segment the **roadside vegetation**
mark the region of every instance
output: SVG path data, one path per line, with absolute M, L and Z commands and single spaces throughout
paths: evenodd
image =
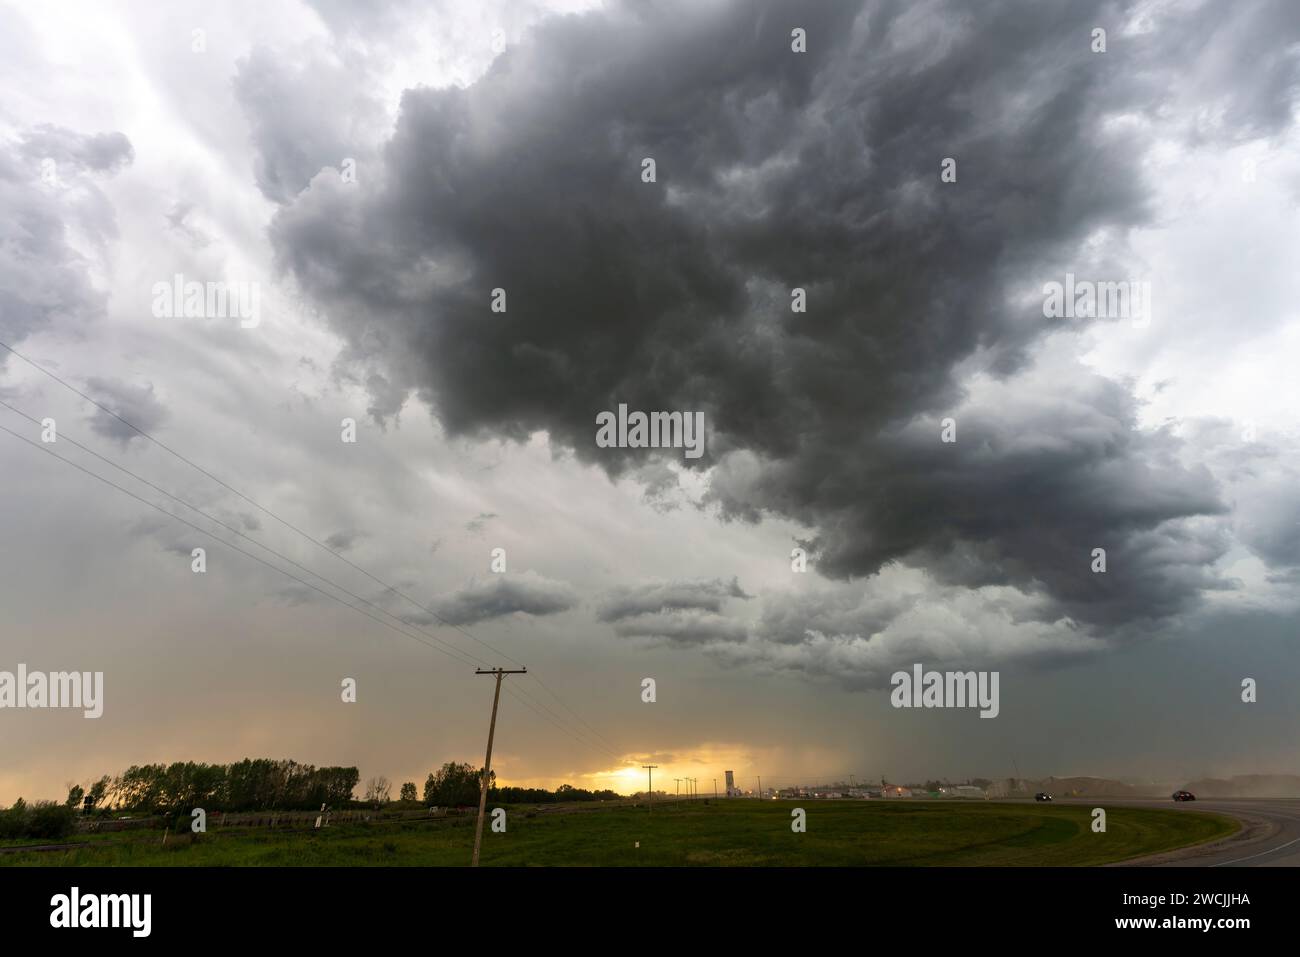
M 1092 832 L 1091 806 L 955 801 L 762 801 L 738 799 L 657 804 L 653 810 L 624 801 L 536 805 L 491 804 L 506 809 L 506 833 L 484 832 L 484 866 L 1042 866 L 1104 864 L 1217 839 L 1236 831 L 1237 823 L 1218 814 L 1116 806 L 1109 808 L 1106 833 Z M 473 840 L 474 812 L 351 821 L 321 828 L 218 827 L 193 835 L 187 827 L 166 837 L 157 829 L 78 835 L 82 846 L 67 850 L 0 853 L 0 865 L 145 866 L 462 866 L 468 864 Z M 807 832 L 791 831 L 792 811 L 799 806 L 806 810 Z

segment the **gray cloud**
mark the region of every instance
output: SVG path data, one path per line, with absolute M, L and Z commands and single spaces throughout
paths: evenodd
M 23 139 L 21 154 L 30 162 L 38 164 L 45 159 L 53 159 L 57 166 L 69 167 L 77 171 L 114 172 L 130 164 L 134 158 L 134 150 L 128 138 L 119 131 L 94 134 L 83 134 L 48 124 L 43 124 L 30 131 Z
M 366 128 L 384 115 L 378 104 L 367 92 L 366 78 L 355 64 L 341 63 L 323 56 L 287 57 L 282 52 L 256 47 L 239 63 L 235 81 L 235 97 L 249 118 L 256 156 L 254 171 L 258 187 L 267 198 L 278 203 L 290 202 L 325 167 L 340 169 L 346 157 L 358 162 L 358 178 L 367 175 L 365 145 L 372 139 Z
M 187 221 L 195 209 L 192 203 L 176 202 L 166 216 L 169 229 L 181 236 L 194 248 L 199 249 L 205 248 L 211 244 L 211 237 L 206 234 L 199 228 Z
M 1185 468 L 1176 457 L 1181 444 L 1166 433 L 1143 433 L 1136 428 L 1136 404 L 1124 387 L 1077 369 L 1065 380 L 1049 375 L 1019 378 L 953 410 L 959 434 L 956 443 L 940 443 L 938 419 L 921 419 L 893 432 L 863 438 L 858 455 L 867 479 L 828 490 L 818 464 L 797 459 L 761 469 L 724 461 L 710 491 L 728 515 L 742 517 L 765 510 L 778 494 L 811 506 L 795 513 L 820 530 L 808 543 L 823 574 L 842 580 L 897 559 L 927 568 L 943 583 L 973 586 L 1008 584 L 1055 598 L 1046 614 L 1112 624 L 1165 617 L 1185 607 L 1202 589 L 1219 586 L 1210 565 L 1228 549 L 1224 523 L 1197 520 L 1227 511 L 1207 470 Z M 1093 548 L 1106 548 L 1109 572 L 1096 575 L 1089 570 Z
M 479 534 L 484 531 L 488 523 L 493 519 L 499 517 L 494 513 L 480 513 L 464 525 L 465 529 L 472 534 Z
M 281 263 L 322 303 L 352 362 L 383 369 L 373 411 L 392 416 L 412 391 L 434 409 L 448 434 L 523 439 L 537 430 L 615 475 L 645 467 L 644 452 L 594 447 L 594 414 L 613 407 L 703 409 L 709 424 L 710 501 L 726 520 L 792 519 L 814 530 L 808 542 L 821 573 L 840 580 L 874 575 L 894 561 L 927 567 L 940 583 L 1021 588 L 1042 620 L 1108 629 L 1177 615 L 1221 583 L 1209 567 L 1229 547 L 1219 488 L 1209 471 L 1184 465 L 1174 436 L 1140 429 L 1131 391 L 1076 364 L 1040 374 L 1040 345 L 1056 328 L 1014 290 L 1060 276 L 1062 262 L 1122 272 L 1128 249 L 1114 237 L 1084 257 L 1085 240 L 1120 236 L 1150 221 L 1140 148 L 1112 120 L 1182 104 L 1190 48 L 1208 56 L 1198 85 L 1296 18 L 1287 3 L 1263 3 L 1238 25 L 1207 9 L 1162 12 L 1158 30 L 1123 32 L 1135 4 L 991 3 L 975 18 L 959 3 L 769 3 L 613 7 L 597 13 L 546 20 L 471 86 L 409 90 L 371 190 L 359 192 L 322 180 L 278 213 L 271 232 Z M 1234 139 L 1276 129 L 1289 115 L 1296 61 L 1277 53 L 1216 127 L 1187 129 L 1188 139 Z M 1092 54 L 1087 41 L 1100 16 L 1112 25 L 1109 53 Z M 940 444 L 938 418 L 957 412 L 960 441 Z M 810 53 L 790 53 L 790 26 L 806 28 Z M 1107 548 L 1110 572 L 1088 571 L 1091 548 Z M 958 183 L 939 182 L 941 158 L 958 159 Z M 790 289 L 807 289 L 808 313 L 790 312 Z M 508 290 L 508 312 L 488 311 L 493 287 Z M 657 160 L 659 183 L 640 182 L 640 160 Z M 994 400 L 972 394 L 970 381 L 980 369 Z M 293 159 L 265 141 L 271 165 Z
M 453 624 L 468 624 L 516 613 L 535 615 L 548 615 L 568 610 L 577 604 L 577 596 L 573 589 L 565 583 L 548 579 L 531 572 L 519 574 L 495 576 L 490 580 L 472 583 L 449 597 L 435 603 L 434 608 L 440 618 Z
M 332 534 L 324 540 L 325 544 L 336 551 L 344 551 L 349 549 L 359 540 L 364 537 L 363 533 L 358 532 L 354 530 L 348 531 L 340 531 Z
M 635 479 L 643 488 L 642 500 L 657 512 L 663 514 L 677 510 L 680 506 L 680 502 L 676 500 L 675 495 L 680 492 L 678 474 L 664 462 L 656 461 L 648 463 L 635 471 Z
M 763 613 L 755 632 L 761 639 L 785 645 L 806 644 L 819 635 L 841 638 L 870 638 L 918 601 L 919 595 L 867 596 L 856 590 L 819 590 L 811 593 L 786 593 L 764 602 Z
M 733 578 L 729 583 L 721 580 L 689 580 L 647 584 L 616 589 L 603 600 L 597 612 L 598 621 L 614 622 L 640 615 L 687 610 L 719 612 L 728 598 L 747 599 L 751 597 L 742 590 L 737 579 Z
M 743 644 L 749 637 L 748 625 L 721 613 L 729 599 L 752 599 L 741 587 L 737 578 L 728 581 L 717 579 L 682 580 L 613 589 L 600 603 L 597 610 L 597 620 L 614 624 L 614 633 L 622 638 L 662 639 L 672 645 L 711 648 L 719 644 Z
M 114 212 L 94 181 L 94 175 L 109 175 L 133 161 L 133 149 L 122 133 L 83 134 L 45 124 L 27 132 L 18 142 L 0 142 L 0 220 L 5 223 L 0 251 L 0 336 L 11 345 L 53 322 L 75 327 L 103 317 L 107 297 L 89 278 L 90 263 L 69 239 L 74 229 L 99 249 L 117 233 Z
M 167 410 L 157 398 L 151 383 L 135 385 L 113 379 L 92 377 L 87 382 L 86 391 L 97 401 L 117 414 L 120 419 L 97 409 L 93 414 L 90 423 L 93 431 L 126 445 L 133 439 L 143 440 L 139 433 L 121 421 L 126 420 L 146 432 L 152 432 L 167 419 Z
M 717 614 L 698 612 L 683 613 L 653 613 L 634 616 L 615 625 L 615 632 L 621 637 L 657 638 L 681 645 L 709 645 L 720 642 L 727 643 L 745 642 L 748 629 L 741 623 Z

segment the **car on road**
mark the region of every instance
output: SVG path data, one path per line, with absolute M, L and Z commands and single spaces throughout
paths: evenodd
M 1039 792 L 1035 794 L 1035 801 L 1040 802 L 1051 802 L 1053 799 L 1051 795 L 1045 792 Z
M 1180 790 L 1173 793 L 1172 798 L 1175 802 L 1183 802 L 1196 800 L 1195 795 L 1186 790 Z

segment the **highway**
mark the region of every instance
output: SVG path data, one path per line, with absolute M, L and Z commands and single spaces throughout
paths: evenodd
M 1209 811 L 1225 814 L 1242 822 L 1243 830 L 1230 838 L 1200 846 L 1132 860 L 1115 866 L 1196 867 L 1300 867 L 1300 798 L 1262 799 L 1210 799 L 1178 804 L 1169 799 L 1061 798 L 1059 802 L 1112 808 L 1124 806 L 1143 807 L 1166 807 L 1181 813 Z

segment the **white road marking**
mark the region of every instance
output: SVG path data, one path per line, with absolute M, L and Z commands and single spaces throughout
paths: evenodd
M 1211 867 L 1219 867 L 1250 860 L 1270 854 L 1300 842 L 1300 837 L 1284 844 L 1261 853 L 1234 860 L 1211 865 Z

